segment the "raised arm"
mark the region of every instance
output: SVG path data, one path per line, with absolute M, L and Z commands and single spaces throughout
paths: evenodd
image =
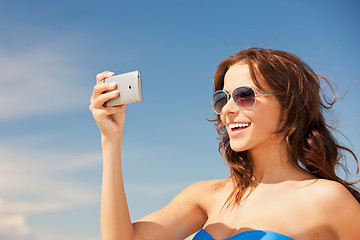
M 103 152 L 103 173 L 101 199 L 101 231 L 102 239 L 106 240 L 115 239 L 133 239 L 134 231 L 130 218 L 124 189 L 121 165 L 121 145 L 125 116 L 124 110 L 127 106 L 103 108 L 103 104 L 108 100 L 116 97 L 120 94 L 117 90 L 107 93 L 103 93 L 107 91 L 116 89 L 116 85 L 111 83 L 101 83 L 101 80 L 114 75 L 111 71 L 98 74 L 96 78 L 97 82 L 92 95 L 90 108 L 101 132 L 101 140 Z
M 121 165 L 121 146 L 125 116 L 124 110 L 126 106 L 104 108 L 103 105 L 107 100 L 117 97 L 120 93 L 116 91 L 106 92 L 112 90 L 116 90 L 116 86 L 109 83 L 101 83 L 101 80 L 114 75 L 112 72 L 104 72 L 97 75 L 97 82 L 92 95 L 90 108 L 101 132 L 101 139 L 103 154 L 103 173 L 101 199 L 101 235 L 103 240 L 115 240 L 154 239 L 158 240 L 163 239 L 182 239 L 200 228 L 206 220 L 206 216 L 201 205 L 198 200 L 199 193 L 196 189 L 202 184 L 196 184 L 190 187 L 177 196 L 169 205 L 158 211 L 147 216 L 133 225 L 130 218 L 124 187 Z

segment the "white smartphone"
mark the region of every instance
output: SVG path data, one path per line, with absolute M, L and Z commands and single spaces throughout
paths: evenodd
M 120 96 L 118 97 L 105 102 L 104 106 L 107 107 L 117 106 L 127 104 L 138 102 L 141 102 L 143 98 L 142 95 L 141 74 L 140 71 L 132 71 L 134 72 L 130 72 L 110 77 L 103 80 L 101 81 L 104 82 L 116 82 L 117 86 L 117 90 L 120 92 Z

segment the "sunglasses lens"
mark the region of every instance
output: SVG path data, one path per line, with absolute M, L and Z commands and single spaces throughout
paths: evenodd
M 250 109 L 254 106 L 255 102 L 255 94 L 254 90 L 250 87 L 240 87 L 236 89 L 235 89 L 233 93 L 233 98 L 236 104 L 241 108 L 246 109 Z
M 217 114 L 221 114 L 222 110 L 222 108 L 226 105 L 227 101 L 227 94 L 223 91 L 218 91 L 214 93 L 212 97 L 212 105 L 214 110 Z

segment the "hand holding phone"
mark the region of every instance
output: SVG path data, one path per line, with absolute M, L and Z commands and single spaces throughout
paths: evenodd
M 107 107 L 117 106 L 127 104 L 138 102 L 141 102 L 143 98 L 142 95 L 141 74 L 140 71 L 132 71 L 134 72 L 130 72 L 110 77 L 102 80 L 101 82 L 105 83 L 106 82 L 115 82 L 117 85 L 117 89 L 120 93 L 121 94 L 117 97 L 106 102 L 105 102 L 104 106 Z

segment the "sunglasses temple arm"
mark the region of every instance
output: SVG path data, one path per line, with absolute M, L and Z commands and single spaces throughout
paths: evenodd
M 275 94 L 273 94 L 256 94 L 256 96 L 271 96 Z

